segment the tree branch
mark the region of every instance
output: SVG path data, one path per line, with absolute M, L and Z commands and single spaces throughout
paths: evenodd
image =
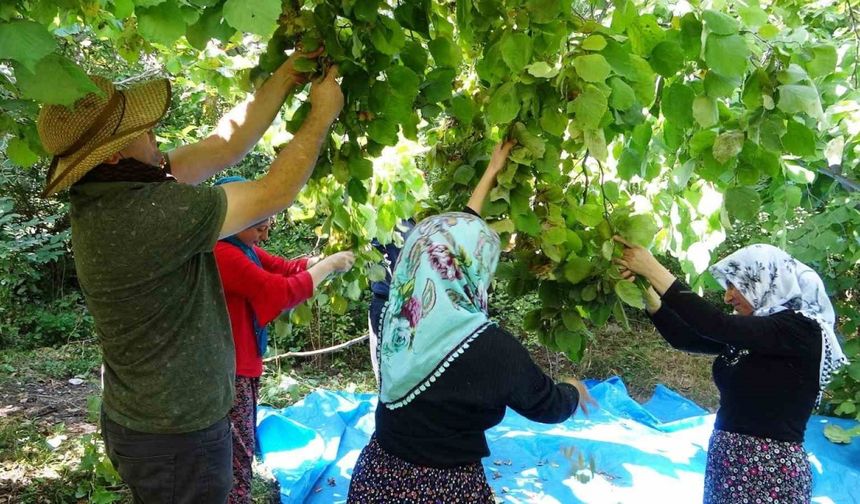
M 301 352 L 289 352 L 270 357 L 263 359 L 264 364 L 284 358 L 299 357 L 310 357 L 334 352 L 362 342 L 369 339 L 369 334 L 364 335 L 341 344 L 330 347 L 317 350 Z
M 858 60 L 860 60 L 860 33 L 858 30 L 857 21 L 850 0 L 845 0 L 845 4 L 847 8 L 851 21 L 852 29 L 855 40 L 855 55 L 853 75 L 854 87 L 858 88 Z

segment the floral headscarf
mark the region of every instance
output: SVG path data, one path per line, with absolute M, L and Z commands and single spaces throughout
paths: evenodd
M 394 270 L 388 301 L 382 315 L 380 343 L 377 350 L 380 364 L 380 399 L 390 410 L 404 406 L 432 385 L 445 370 L 490 324 L 487 312 L 487 292 L 498 262 L 500 250 L 499 238 L 481 218 L 465 213 L 447 213 L 427 218 L 418 224 L 408 236 Z
M 740 249 L 711 267 L 710 272 L 725 289 L 729 282 L 742 294 L 753 307 L 755 316 L 765 316 L 789 309 L 802 314 L 818 323 L 822 331 L 822 345 L 818 400 L 837 369 L 848 362 L 835 336 L 835 314 L 831 303 L 827 296 L 822 280 L 816 272 L 777 247 L 764 244 L 757 244 Z

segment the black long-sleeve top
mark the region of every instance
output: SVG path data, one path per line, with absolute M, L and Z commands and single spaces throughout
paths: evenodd
M 477 337 L 469 346 L 431 386 L 406 405 L 392 410 L 380 403 L 376 411 L 376 437 L 384 450 L 412 464 L 433 467 L 452 467 L 476 462 L 490 454 L 484 432 L 502 421 L 508 406 L 529 419 L 543 423 L 559 423 L 569 418 L 574 412 L 579 400 L 577 388 L 565 383 L 555 384 L 531 359 L 526 349 L 511 335 L 494 324 Z
M 786 310 L 767 316 L 742 316 L 723 313 L 696 294 L 678 280 L 662 295 L 662 307 L 650 317 L 660 333 L 672 347 L 684 351 L 718 356 L 713 364 L 713 378 L 720 392 L 720 404 L 714 428 L 725 431 L 785 441 L 803 442 L 805 429 L 815 403 L 819 387 L 819 368 L 821 353 L 821 329 L 818 323 L 792 310 Z

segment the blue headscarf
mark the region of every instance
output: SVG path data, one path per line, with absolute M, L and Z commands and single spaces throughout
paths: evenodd
M 377 349 L 381 371 L 380 400 L 391 410 L 407 404 L 432 385 L 445 370 L 491 323 L 487 314 L 487 292 L 498 262 L 500 250 L 499 238 L 482 219 L 466 213 L 446 213 L 427 218 L 416 226 L 407 238 L 394 270 L 388 301 L 383 315 L 380 341 Z
M 257 348 L 258 355 L 261 357 L 265 354 L 268 344 L 268 332 L 266 326 L 261 326 L 252 308 L 251 315 L 254 332 L 256 336 Z M 223 239 L 221 241 L 238 247 L 248 259 L 262 269 L 262 264 L 253 247 L 248 246 L 234 235 Z M 237 182 L 243 182 L 248 180 L 240 176 L 229 176 L 218 179 L 214 184 L 215 186 Z

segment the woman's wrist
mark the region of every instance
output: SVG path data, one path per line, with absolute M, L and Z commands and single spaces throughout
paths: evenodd
M 677 278 L 661 264 L 655 260 L 654 263 L 644 275 L 658 295 L 662 296 L 671 286 Z

